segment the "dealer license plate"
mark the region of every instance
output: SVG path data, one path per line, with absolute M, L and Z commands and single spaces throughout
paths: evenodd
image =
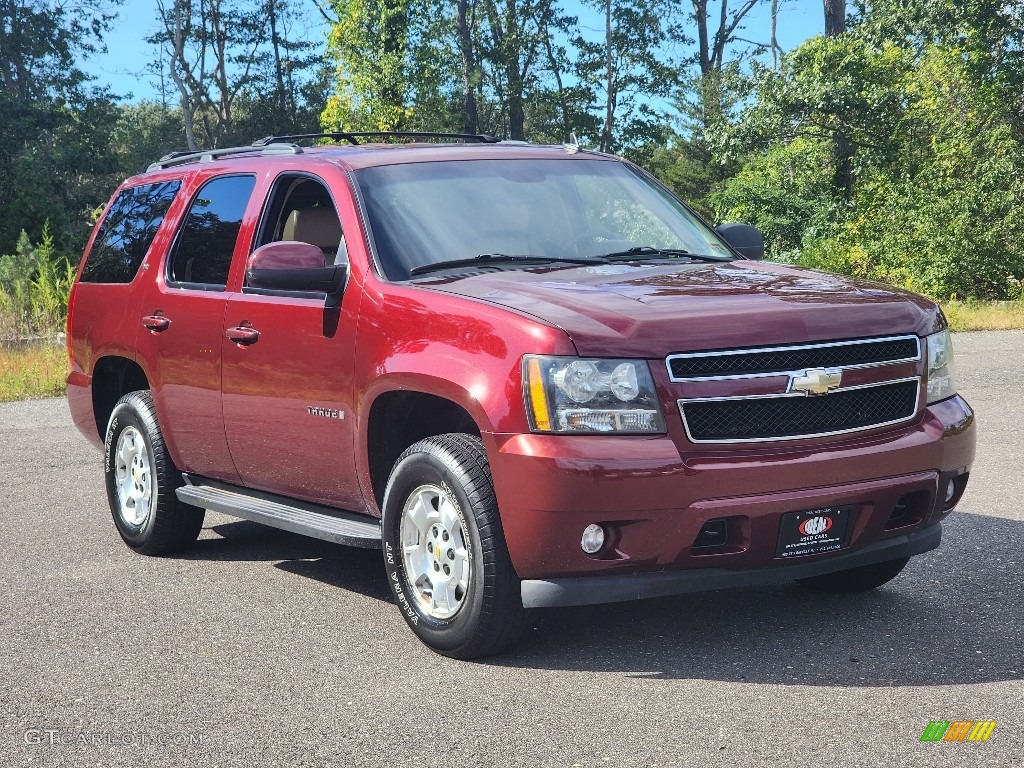
M 781 518 L 776 554 L 777 558 L 788 558 L 828 552 L 843 549 L 847 544 L 848 529 L 854 506 L 847 506 L 822 508 L 811 510 L 786 513 Z

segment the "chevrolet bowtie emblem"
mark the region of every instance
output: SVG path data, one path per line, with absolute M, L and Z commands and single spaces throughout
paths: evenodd
M 833 369 L 815 368 L 796 373 L 790 374 L 789 392 L 801 392 L 807 395 L 823 395 L 839 387 L 841 383 L 842 373 L 840 369 Z

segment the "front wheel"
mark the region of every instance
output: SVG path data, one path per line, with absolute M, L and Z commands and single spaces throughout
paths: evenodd
M 147 391 L 135 391 L 127 394 L 118 401 L 110 417 L 106 434 L 104 456 L 105 481 L 109 504 L 115 525 L 124 542 L 137 552 L 150 555 L 165 554 L 186 548 L 196 540 L 202 528 L 205 510 L 180 503 L 174 490 L 182 484 L 181 476 L 173 465 L 158 423 L 151 393 Z
M 508 555 L 485 451 L 479 438 L 465 434 L 447 434 L 423 439 L 403 452 L 392 471 L 385 496 L 383 542 L 387 575 L 404 619 L 423 642 L 443 655 L 464 659 L 477 658 L 501 652 L 519 641 L 526 623 L 519 582 Z
M 870 590 L 886 584 L 900 574 L 909 561 L 908 557 L 869 565 L 852 568 L 832 573 L 796 580 L 802 586 L 819 591 L 838 593 L 864 591 Z

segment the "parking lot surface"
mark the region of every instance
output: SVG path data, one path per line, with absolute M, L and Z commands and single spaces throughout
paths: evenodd
M 343 548 L 210 513 L 196 549 L 177 557 L 145 558 L 124 547 L 110 520 L 102 479 L 101 456 L 73 427 L 63 399 L 0 404 L 0 766 L 716 766 L 1024 766 L 1024 332 L 955 336 L 960 389 L 979 414 L 979 453 L 967 493 L 947 524 L 941 549 L 915 559 L 895 582 L 871 593 L 833 597 L 788 586 L 708 593 L 637 603 L 537 612 L 527 640 L 512 655 L 470 663 L 441 658 L 417 642 L 392 603 L 379 552 Z M 996 720 L 991 738 L 983 743 L 921 743 L 920 736 L 931 720 Z

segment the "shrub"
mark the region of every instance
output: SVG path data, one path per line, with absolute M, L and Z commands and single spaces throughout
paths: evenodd
M 34 245 L 24 231 L 20 234 L 14 254 L 0 255 L 0 340 L 42 336 L 54 336 L 62 330 L 66 317 L 68 297 L 75 275 L 75 267 L 64 257 L 55 254 L 49 227 L 45 227 L 40 243 Z

